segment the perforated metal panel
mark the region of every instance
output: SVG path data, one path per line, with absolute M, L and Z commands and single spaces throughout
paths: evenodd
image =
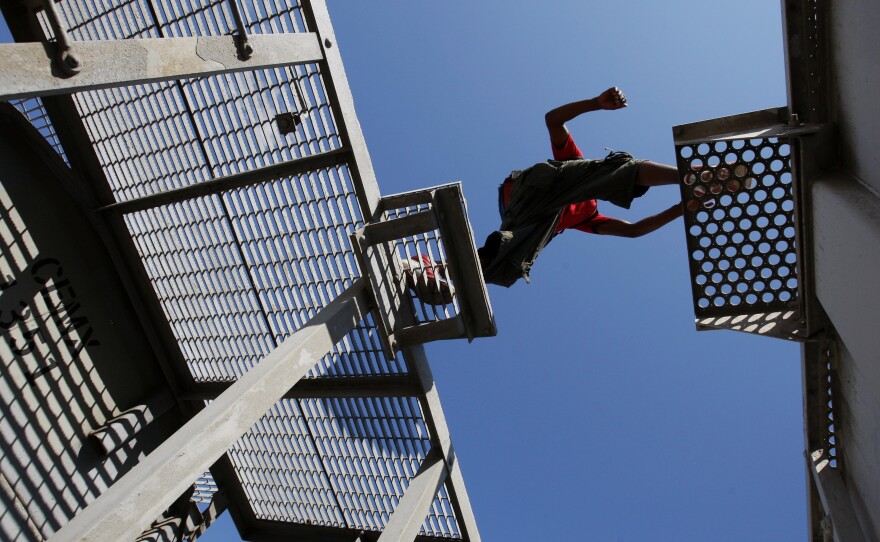
M 676 146 L 678 166 L 682 179 L 682 195 L 687 211 L 687 241 L 696 315 L 700 317 L 764 312 L 789 309 L 798 299 L 798 274 L 791 163 L 792 147 L 787 140 L 773 137 L 761 139 L 736 139 Z

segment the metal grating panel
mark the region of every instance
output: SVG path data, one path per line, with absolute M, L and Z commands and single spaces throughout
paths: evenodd
M 23 99 L 9 102 L 19 110 L 38 131 L 61 157 L 68 166 L 70 166 L 68 159 L 63 149 L 50 119 L 40 98 Z
M 363 224 L 348 163 L 122 215 L 195 381 L 229 381 L 240 376 L 347 287 L 358 275 L 349 244 L 349 234 Z M 318 64 L 78 93 L 72 96 L 117 203 L 131 200 L 341 148 L 342 140 Z M 380 530 L 431 446 L 425 419 L 416 398 L 284 400 L 277 405 L 228 452 L 257 518 L 319 525 Z M 226 1 L 191 3 L 141 0 L 118 3 L 98 0 L 58 4 L 73 40 L 230 34 L 235 32 Z M 409 370 L 402 355 L 386 360 L 371 316 L 337 345 L 312 371 L 309 377 L 406 375 Z M 249 33 L 307 32 L 301 6 L 274 2 L 240 2 Z M 447 539 L 463 537 L 445 486 L 439 493 L 420 532 Z M 424 252 L 445 270 L 447 257 L 437 231 L 408 239 L 399 246 L 402 260 Z M 458 302 L 442 307 L 425 306 L 414 299 L 418 316 L 427 322 L 456 315 Z M 196 483 L 195 501 L 208 502 L 216 488 L 209 475 Z M 281 134 L 279 115 L 293 119 L 293 129 Z M 52 32 L 42 17 L 44 34 Z
M 459 301 L 455 292 L 454 284 L 449 275 L 446 252 L 438 228 L 430 231 L 398 240 L 396 244 L 398 256 L 403 260 L 419 262 L 421 255 L 427 256 L 432 263 L 431 267 L 434 273 L 446 280 L 451 285 L 452 295 L 451 302 L 444 304 L 428 304 L 421 297 L 428 298 L 432 297 L 430 292 L 420 297 L 411 289 L 409 293 L 416 318 L 416 323 L 424 323 L 450 319 L 460 313 Z M 385 211 L 385 220 L 391 220 L 420 213 L 432 211 L 431 204 L 419 204 Z M 430 290 L 430 284 L 426 281 L 424 276 L 417 273 L 414 279 L 419 286 Z M 401 276 L 400 281 L 405 280 Z
M 677 146 L 678 168 L 682 175 L 682 196 L 688 210 L 687 240 L 696 315 L 700 317 L 745 314 L 787 309 L 798 300 L 798 272 L 795 246 L 794 205 L 792 191 L 791 146 L 786 139 L 741 139 L 681 145 Z

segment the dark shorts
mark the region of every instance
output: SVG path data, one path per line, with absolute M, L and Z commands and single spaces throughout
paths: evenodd
M 607 201 L 623 208 L 629 208 L 633 199 L 644 194 L 647 189 L 636 184 L 636 176 L 642 160 L 637 160 L 627 153 L 617 152 L 601 160 L 588 160 L 550 161 L 536 164 L 523 172 L 515 179 L 508 206 L 500 229 L 504 230 L 555 214 L 568 205 L 594 199 Z

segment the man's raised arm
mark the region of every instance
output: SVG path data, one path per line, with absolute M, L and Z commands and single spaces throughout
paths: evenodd
M 550 111 L 545 114 L 545 122 L 553 145 L 560 149 L 564 145 L 568 137 L 568 129 L 564 126 L 566 122 L 584 113 L 600 110 L 616 110 L 627 106 L 626 98 L 617 86 L 608 89 L 595 98 L 565 104 Z

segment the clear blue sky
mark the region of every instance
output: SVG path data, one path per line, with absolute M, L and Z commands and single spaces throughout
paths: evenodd
M 730 332 L 695 332 L 683 228 L 679 221 L 646 238 L 626 240 L 568 232 L 553 242 L 532 271 L 533 284 L 490 289 L 499 329 L 497 338 L 429 345 L 429 356 L 482 538 L 488 541 L 594 540 L 599 541 L 798 541 L 807 539 L 799 350 L 795 344 Z M 550 157 L 542 113 L 565 102 L 592 97 L 611 85 L 623 89 L 631 106 L 622 111 L 589 113 L 568 126 L 587 156 L 604 156 L 606 146 L 668 164 L 674 160 L 671 126 L 785 104 L 784 67 L 779 3 L 757 0 L 722 3 L 697 0 L 598 2 L 591 0 L 409 2 L 330 0 L 329 4 L 359 116 L 383 194 L 462 180 L 478 241 L 497 225 L 496 186 L 508 172 Z M 606 204 L 602 213 L 634 220 L 664 209 L 678 197 L 676 188 L 654 189 L 626 212 Z M 239 540 L 226 517 L 201 538 L 207 542 Z

